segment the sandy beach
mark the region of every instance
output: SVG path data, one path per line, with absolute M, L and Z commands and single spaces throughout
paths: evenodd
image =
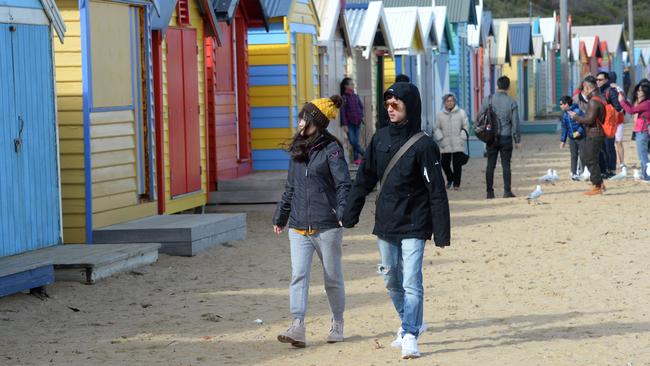
M 371 235 L 374 199 L 369 199 L 359 226 L 344 233 L 344 266 L 347 296 L 345 343 L 326 344 L 330 316 L 323 288 L 320 263 L 315 259 L 307 320 L 308 348 L 296 349 L 276 341 L 276 335 L 288 326 L 289 243 L 286 234 L 276 237 L 271 230 L 272 205 L 218 207 L 221 212 L 248 212 L 249 239 L 214 248 L 193 258 L 161 256 L 157 263 L 92 285 L 58 282 L 48 288 L 50 298 L 43 300 L 25 294 L 0 299 L 0 365 L 380 365 L 393 364 L 438 365 L 650 365 L 650 238 L 648 204 L 650 185 L 629 180 L 608 182 L 605 196 L 584 197 L 588 183 L 569 181 L 569 151 L 560 149 L 556 135 L 524 135 L 524 149 L 513 155 L 513 189 L 518 198 L 486 201 L 484 183 L 485 158 L 472 158 L 465 168 L 461 192 L 449 192 L 452 216 L 452 246 L 443 250 L 428 244 L 424 260 L 425 315 L 429 330 L 420 337 L 421 359 L 404 361 L 390 345 L 399 324 L 375 264 L 380 263 L 375 237 Z M 524 197 L 535 188 L 536 180 L 550 168 L 557 169 L 561 180 L 555 185 L 545 185 L 541 204 L 529 205 Z M 638 165 L 633 143 L 626 140 L 627 166 Z M 498 166 L 495 190 L 499 198 L 503 187 Z

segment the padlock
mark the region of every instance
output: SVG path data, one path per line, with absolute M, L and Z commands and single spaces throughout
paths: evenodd
M 17 138 L 15 139 L 14 140 L 15 151 L 16 153 L 20 152 L 20 151 L 22 147 L 22 140 L 21 138 Z

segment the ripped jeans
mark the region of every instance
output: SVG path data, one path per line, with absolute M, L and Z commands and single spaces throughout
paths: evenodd
M 404 331 L 417 336 L 423 321 L 423 302 L 422 265 L 425 243 L 423 239 L 404 239 L 399 243 L 391 243 L 379 238 L 378 245 L 382 260 L 379 270 L 383 274 L 384 282 L 394 306 L 400 318 Z

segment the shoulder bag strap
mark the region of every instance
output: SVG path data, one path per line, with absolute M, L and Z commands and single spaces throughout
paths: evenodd
M 383 182 L 385 182 L 389 174 L 397 163 L 406 152 L 418 141 L 423 137 L 427 135 L 423 132 L 419 132 L 411 137 L 406 143 L 405 142 L 391 159 L 388 164 L 383 174 L 378 191 L 377 196 L 378 198 L 381 193 L 384 185 Z

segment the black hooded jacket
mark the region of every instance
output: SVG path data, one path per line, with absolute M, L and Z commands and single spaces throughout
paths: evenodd
M 339 227 L 350 188 L 350 177 L 348 167 L 341 147 L 336 141 L 323 137 L 312 145 L 309 151 L 309 160 L 305 162 L 296 161 L 292 159 L 290 163 L 285 190 L 281 199 L 278 203 L 273 218 L 273 224 L 284 228 L 288 223 L 289 228 L 304 230 L 318 229 L 325 230 Z
M 422 138 L 406 152 L 394 167 L 383 184 L 381 196 L 376 203 L 374 234 L 380 238 L 392 242 L 398 242 L 406 238 L 431 239 L 433 233 L 436 246 L 450 246 L 450 218 L 448 201 L 443 177 L 439 161 L 440 153 L 438 148 L 431 138 Z M 349 199 L 343 215 L 343 227 L 350 228 L 357 224 L 366 198 L 381 178 L 391 158 L 411 136 L 421 131 L 421 103 L 418 88 L 412 84 L 400 82 L 392 85 L 386 93 L 396 97 L 405 103 L 407 112 L 407 120 L 398 124 L 391 123 L 386 127 L 379 129 L 372 138 L 349 195 Z

